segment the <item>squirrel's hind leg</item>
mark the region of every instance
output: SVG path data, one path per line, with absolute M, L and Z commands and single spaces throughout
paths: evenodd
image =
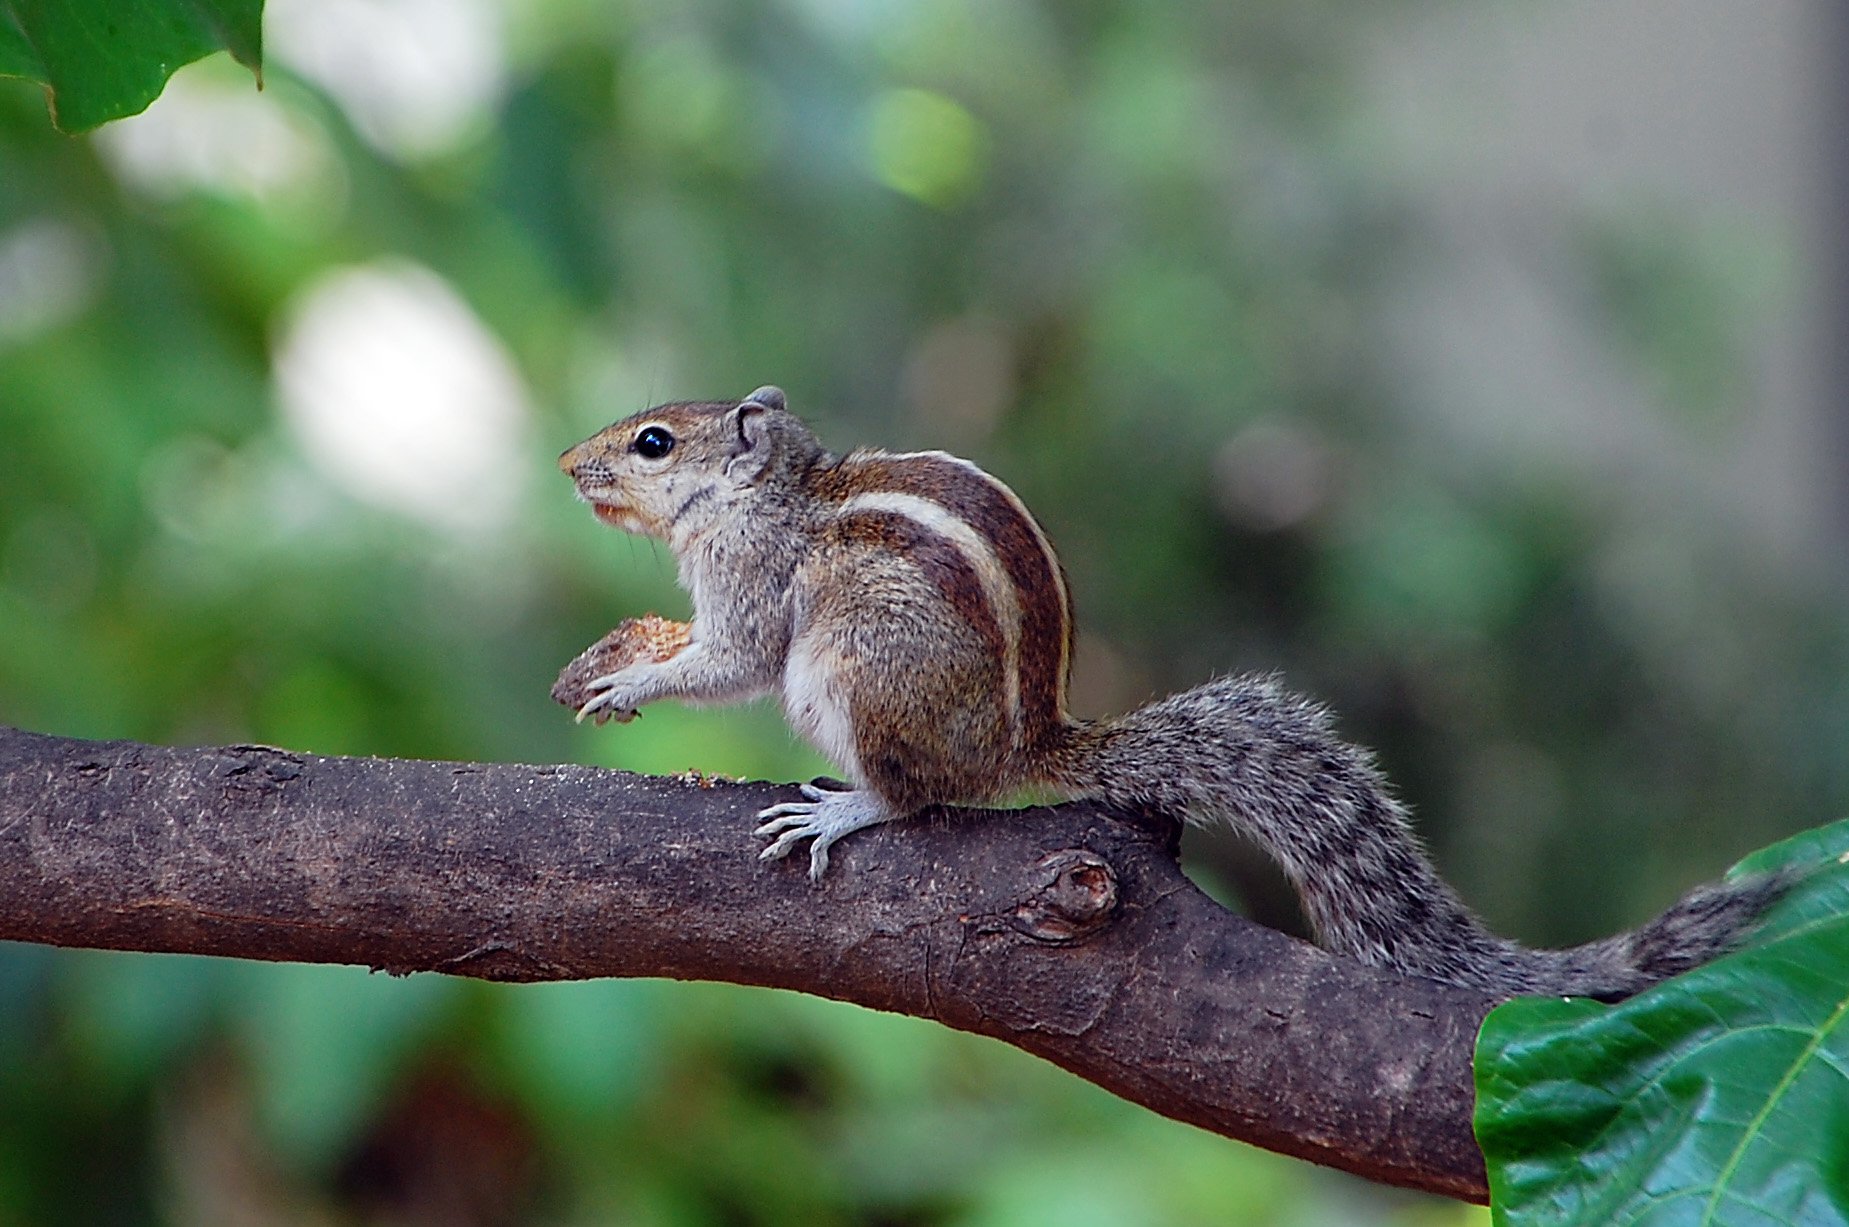
M 759 854 L 763 860 L 779 859 L 789 854 L 802 839 L 811 838 L 809 876 L 819 883 L 829 863 L 828 847 L 849 833 L 904 816 L 870 790 L 830 791 L 807 783 L 801 786 L 805 801 L 780 803 L 760 811 L 758 817 L 766 820 L 754 833 L 777 838 Z

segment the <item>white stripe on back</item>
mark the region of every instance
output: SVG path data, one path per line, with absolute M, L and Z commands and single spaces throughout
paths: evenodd
M 952 511 L 929 499 L 899 492 L 877 491 L 857 494 L 844 501 L 836 513 L 838 517 L 860 512 L 878 512 L 898 515 L 949 541 L 972 567 L 994 612 L 1003 640 L 1005 656 L 1003 664 L 1006 709 L 1018 739 L 1023 717 L 1020 689 L 1019 654 L 1022 614 L 1013 584 L 990 544 Z

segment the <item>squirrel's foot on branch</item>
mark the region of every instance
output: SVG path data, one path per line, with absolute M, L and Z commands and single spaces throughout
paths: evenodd
M 800 840 L 811 837 L 809 877 L 819 883 L 829 862 L 828 847 L 849 833 L 901 817 L 876 795 L 865 790 L 829 791 L 808 783 L 800 786 L 806 801 L 781 803 L 762 810 L 757 816 L 766 820 L 754 833 L 777 838 L 759 854 L 762 860 L 779 859 L 789 854 Z

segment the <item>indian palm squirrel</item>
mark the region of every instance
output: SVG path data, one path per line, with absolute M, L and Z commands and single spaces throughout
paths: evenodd
M 575 690 L 580 717 L 626 719 L 657 698 L 724 704 L 776 691 L 790 723 L 844 773 L 851 790 L 802 785 L 802 797 L 761 811 L 764 859 L 782 858 L 807 839 L 811 877 L 822 880 L 833 844 L 853 832 L 940 804 L 991 802 L 1025 786 L 1239 829 L 1275 857 L 1296 889 L 1320 944 L 1362 962 L 1498 994 L 1563 994 L 1618 999 L 1733 948 L 1784 886 L 1777 875 L 1700 886 L 1639 930 L 1564 950 L 1534 950 L 1492 934 L 1434 869 L 1369 754 L 1339 739 L 1323 706 L 1285 692 L 1270 677 L 1224 677 L 1110 720 L 1082 721 L 1067 714 L 1066 687 L 1074 634 L 1071 595 L 1051 543 L 1018 497 L 993 475 L 944 452 L 831 454 L 786 406 L 782 391 L 765 386 L 739 401 L 664 404 L 620 421 L 565 452 L 559 462 L 600 521 L 668 544 L 693 607 L 692 624 L 625 625 L 646 642 Z

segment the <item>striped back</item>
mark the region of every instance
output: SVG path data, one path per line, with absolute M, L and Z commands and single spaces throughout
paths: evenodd
M 912 559 L 980 634 L 1001 650 L 1010 719 L 1024 745 L 1037 741 L 1050 728 L 1065 721 L 1066 686 L 1073 646 L 1070 590 L 1050 542 L 1019 498 L 1006 485 L 967 461 L 937 451 L 897 454 L 863 449 L 811 474 L 817 496 L 838 506 L 837 519 L 853 521 L 856 537 L 871 537 Z

